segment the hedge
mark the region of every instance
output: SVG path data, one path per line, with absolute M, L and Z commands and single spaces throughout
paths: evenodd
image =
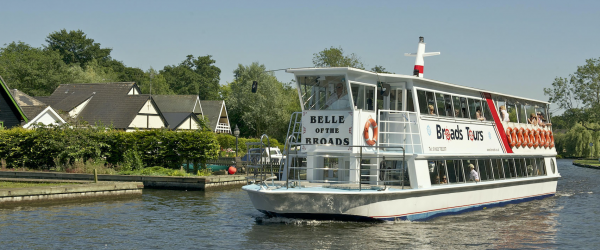
M 194 166 L 204 162 L 218 157 L 219 145 L 213 132 L 199 130 L 189 131 L 151 130 L 131 132 L 100 127 L 96 128 L 74 129 L 64 126 L 30 129 L 16 128 L 0 131 L 0 159 L 5 159 L 7 167 L 26 167 L 30 169 L 48 169 L 55 166 L 72 164 L 76 161 L 103 160 L 108 164 L 136 168 L 155 166 L 177 169 L 185 162 L 195 163 Z

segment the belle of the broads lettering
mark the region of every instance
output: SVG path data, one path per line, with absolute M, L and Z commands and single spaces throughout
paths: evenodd
M 260 165 L 269 160 L 261 160 L 257 166 L 250 166 L 249 184 L 243 187 L 255 207 L 267 215 L 300 218 L 355 220 L 425 220 L 438 216 L 476 210 L 548 197 L 555 194 L 559 174 L 556 168 L 556 153 L 547 102 L 448 83 L 424 78 L 424 57 L 441 54 L 437 52 L 426 53 L 424 39 L 420 37 L 417 53 L 405 55 L 417 57 L 412 75 L 386 74 L 345 67 L 286 69 L 294 75 L 302 111 L 294 114 L 291 119 L 282 162 L 279 169 L 261 177 Z M 538 119 L 526 119 L 533 116 Z

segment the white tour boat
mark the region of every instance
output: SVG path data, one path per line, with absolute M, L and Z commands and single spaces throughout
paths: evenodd
M 302 68 L 285 70 L 295 76 L 302 112 L 295 113 L 291 120 L 284 154 L 286 158 L 278 171 L 265 171 L 266 165 L 259 163 L 247 169 L 253 174 L 248 185 L 244 186 L 255 208 L 267 215 L 298 218 L 357 220 L 423 220 L 443 215 L 483 209 L 553 196 L 560 176 L 556 168 L 556 152 L 549 119 L 547 102 L 468 87 L 423 78 L 423 57 L 440 53 L 425 53 L 425 44 L 421 36 L 417 53 L 406 55 L 417 56 L 413 76 L 407 75 L 376 73 L 353 68 Z

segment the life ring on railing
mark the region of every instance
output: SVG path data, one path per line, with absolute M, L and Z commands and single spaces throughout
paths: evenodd
M 532 132 L 534 135 L 534 142 L 533 146 L 534 148 L 538 148 L 540 145 L 540 141 L 539 130 L 533 129 Z
M 517 134 L 517 139 L 518 137 L 516 144 L 516 146 L 517 148 L 522 146 L 523 140 L 522 128 L 518 128 L 520 129 L 515 129 Z
M 549 139 L 550 137 L 550 142 L 549 147 L 552 148 L 555 146 L 553 135 L 552 131 L 548 131 Z
M 530 129 L 526 129 L 526 133 L 528 138 L 528 145 L 526 145 L 530 148 L 534 146 L 533 145 L 535 138 L 533 134 L 533 131 Z
M 545 148 L 548 148 L 550 144 L 550 142 L 549 131 L 543 130 L 543 133 L 545 137 Z
M 540 148 L 544 147 L 546 142 L 544 132 L 544 130 L 540 129 L 538 129 L 540 137 L 540 141 L 539 146 Z
M 512 136 L 512 132 L 513 132 L 511 128 L 509 126 L 506 131 L 506 135 L 508 142 L 510 146 L 510 147 L 514 147 L 516 144 L 515 140 L 513 140 Z
M 521 135 L 521 147 L 524 148 L 529 144 L 529 139 L 526 132 L 527 132 L 526 129 L 520 127 L 519 132 Z
M 378 127 L 376 121 L 370 117 L 369 118 L 366 123 L 364 129 L 364 137 L 366 141 L 366 142 L 369 146 L 373 146 L 375 145 L 377 140 L 378 140 Z M 373 131 L 373 137 L 372 140 L 369 136 L 369 131 L 368 133 L 369 127 L 372 127 Z

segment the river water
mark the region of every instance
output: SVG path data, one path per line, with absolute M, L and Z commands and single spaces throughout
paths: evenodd
M 340 249 L 406 248 L 415 249 L 551 248 L 599 249 L 600 245 L 600 170 L 589 169 L 573 166 L 570 160 L 558 160 L 558 167 L 562 177 L 558 183 L 557 196 L 546 199 L 439 218 L 424 222 L 368 223 L 320 221 L 266 218 L 254 209 L 246 193 L 239 189 L 207 192 L 196 191 L 144 190 L 142 197 L 113 200 L 101 200 L 54 205 L 48 204 L 0 209 L 0 245 L 2 249 L 88 249 L 124 249 L 175 248 L 194 249 L 211 248 L 242 249 L 320 249 L 327 248 Z

